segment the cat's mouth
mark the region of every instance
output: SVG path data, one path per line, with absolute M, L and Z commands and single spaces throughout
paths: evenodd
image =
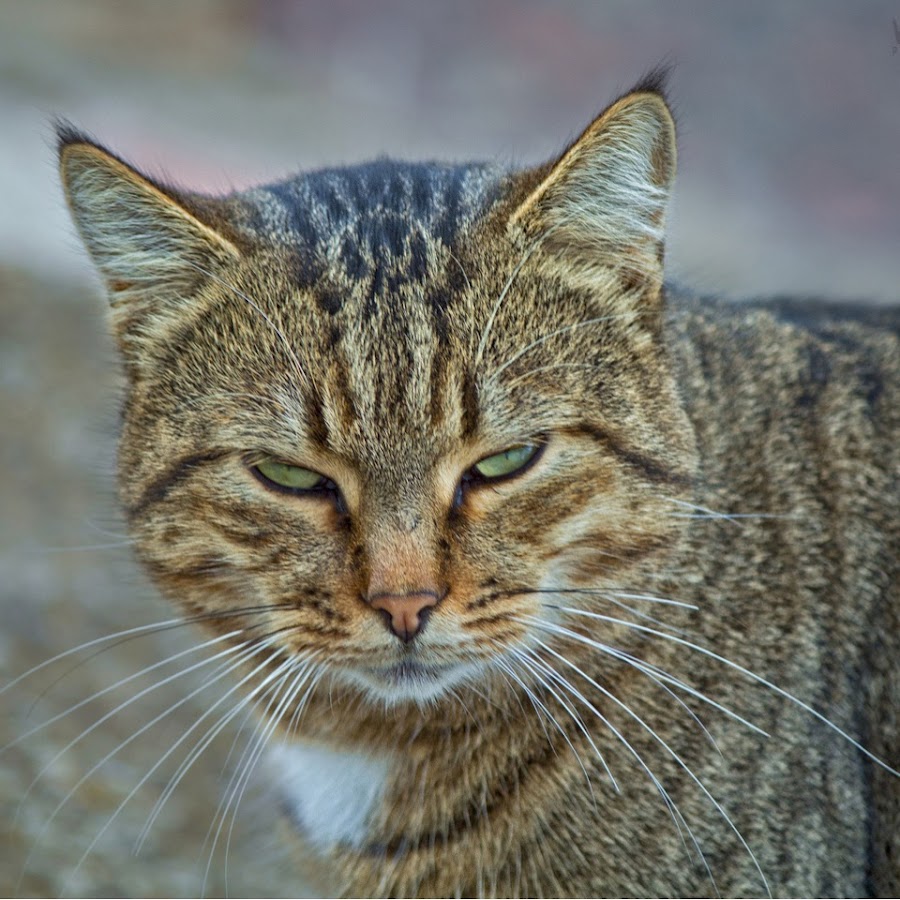
M 445 665 L 428 664 L 412 659 L 404 659 L 391 665 L 379 667 L 371 667 L 365 671 L 373 677 L 391 684 L 400 685 L 425 681 L 434 681 L 441 678 L 450 670 L 455 669 L 455 665 Z
M 370 692 L 378 695 L 381 700 L 390 703 L 409 701 L 427 703 L 434 701 L 465 678 L 473 668 L 467 663 L 428 663 L 408 656 L 387 665 L 372 666 L 357 670 L 354 674 L 354 680 L 363 685 Z

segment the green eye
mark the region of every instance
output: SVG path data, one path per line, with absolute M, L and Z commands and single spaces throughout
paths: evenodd
M 498 454 L 493 455 L 481 460 L 473 467 L 475 472 L 483 478 L 488 479 L 495 479 L 514 474 L 525 468 L 536 456 L 540 449 L 540 445 L 534 444 L 527 444 L 511 448 Z
M 279 462 L 273 459 L 267 459 L 253 466 L 253 470 L 261 476 L 262 480 L 270 482 L 279 487 L 297 491 L 309 491 L 325 487 L 330 482 L 324 476 L 312 470 Z

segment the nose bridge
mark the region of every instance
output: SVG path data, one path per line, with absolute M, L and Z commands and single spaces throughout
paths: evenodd
M 381 613 L 390 631 L 404 643 L 409 643 L 423 630 L 433 608 L 439 604 L 446 592 L 441 583 L 434 516 L 428 514 L 421 499 L 416 498 L 419 505 L 399 502 L 388 495 L 378 502 L 371 498 L 362 520 L 367 562 L 361 598 L 373 609 Z
M 438 593 L 438 564 L 432 530 L 422 521 L 413 528 L 382 521 L 367 538 L 368 577 L 365 589 L 366 596 L 370 598 L 380 594 L 400 595 L 425 592 Z
M 428 509 L 426 485 L 422 484 L 415 491 L 403 489 L 402 485 L 389 486 L 383 483 L 380 491 L 371 493 L 362 512 L 363 537 L 367 561 L 367 582 L 363 589 L 366 596 L 371 597 L 381 594 L 439 593 L 436 525 L 433 513 Z

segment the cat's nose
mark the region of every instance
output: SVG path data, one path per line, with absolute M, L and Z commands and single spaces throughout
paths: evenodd
M 390 630 L 405 643 L 409 643 L 424 629 L 427 618 L 431 610 L 439 601 L 438 593 L 431 591 L 421 591 L 402 594 L 386 593 L 379 593 L 367 598 L 370 605 L 375 609 L 383 612 Z

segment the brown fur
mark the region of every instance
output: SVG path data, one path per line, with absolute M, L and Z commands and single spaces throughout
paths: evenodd
M 276 718 L 295 740 L 390 759 L 387 789 L 370 818 L 364 846 L 298 851 L 328 890 L 355 895 L 757 895 L 794 895 L 896 895 L 900 887 L 900 778 L 847 741 L 850 736 L 885 764 L 900 766 L 900 599 L 898 595 L 900 358 L 895 315 L 782 302 L 731 307 L 662 287 L 662 222 L 675 165 L 674 128 L 656 80 L 617 100 L 554 164 L 519 174 L 484 167 L 334 170 L 213 201 L 156 184 L 72 129 L 61 131 L 61 170 L 75 221 L 108 283 L 128 381 L 120 449 L 120 493 L 143 565 L 179 608 L 238 643 L 270 634 L 280 650 L 246 689 L 287 658 L 315 660 L 316 689 L 290 697 Z M 376 589 L 401 594 L 429 589 L 442 598 L 414 642 L 401 643 L 366 600 Z M 339 490 L 297 497 L 265 488 L 251 468 L 266 455 L 320 472 Z M 480 459 L 531 440 L 545 443 L 540 459 L 516 477 L 483 485 L 463 478 Z M 419 697 L 390 691 L 402 660 L 465 667 L 465 679 L 443 673 Z M 700 694 L 753 723 L 767 738 L 702 700 Z

